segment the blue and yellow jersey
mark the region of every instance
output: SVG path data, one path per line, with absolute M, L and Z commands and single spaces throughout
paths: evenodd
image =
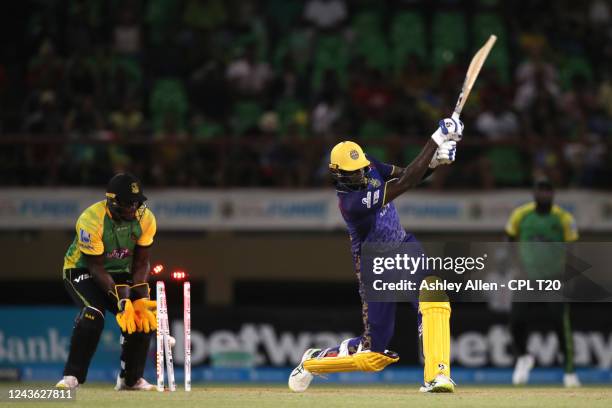
M 119 221 L 113 220 L 106 206 L 106 199 L 92 205 L 81 214 L 76 223 L 76 235 L 65 255 L 63 269 L 88 267 L 83 255 L 104 255 L 104 268 L 110 273 L 116 273 L 131 272 L 134 249 L 136 245 L 145 247 L 152 245 L 156 230 L 156 220 L 151 210 L 146 207 L 140 219 L 132 221 Z
M 402 242 L 406 239 L 407 235 L 401 223 L 393 202 L 384 205 L 386 184 L 392 177 L 393 166 L 381 163 L 371 157 L 367 157 L 371 163 L 367 178 L 367 187 L 357 191 L 338 191 L 339 205 L 340 210 L 348 229 L 351 240 L 353 257 L 361 254 L 361 245 L 365 242 Z
M 530 277 L 541 278 L 548 278 L 557 277 L 565 272 L 566 252 L 565 243 L 576 241 L 579 237 L 574 217 L 567 211 L 555 205 L 548 214 L 540 214 L 536 212 L 536 206 L 533 202 L 521 206 L 514 210 L 508 221 L 505 229 L 507 234 L 519 242 L 519 255 L 523 266 Z M 534 243 L 551 243 L 540 245 Z

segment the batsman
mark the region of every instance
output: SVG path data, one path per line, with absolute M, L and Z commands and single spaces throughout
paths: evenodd
M 293 370 L 288 380 L 290 389 L 300 393 L 307 389 L 315 375 L 338 372 L 361 371 L 380 371 L 399 360 L 398 354 L 387 349 L 393 335 L 395 323 L 396 303 L 388 302 L 369 302 L 365 300 L 360 263 L 362 245 L 367 242 L 388 243 L 417 242 L 415 236 L 404 231 L 392 200 L 415 187 L 432 173 L 437 166 L 455 161 L 456 143 L 462 138 L 463 124 L 457 119 L 448 118 L 439 122 L 438 127 L 416 158 L 405 168 L 382 163 L 364 153 L 361 147 L 352 141 L 338 143 L 331 151 L 329 167 L 337 192 L 340 210 L 350 235 L 352 255 L 362 303 L 363 333 L 360 337 L 346 339 L 338 346 L 326 349 L 309 349 L 304 353 L 300 365 Z M 418 329 L 421 340 L 425 363 L 424 372 L 424 384 L 419 390 L 423 392 L 454 392 L 454 384 L 450 377 L 450 302 L 446 301 L 422 301 L 415 305 L 418 309 Z
M 88 369 L 103 330 L 106 310 L 113 314 L 121 330 L 121 369 L 115 386 L 115 390 L 149 390 L 153 388 L 143 377 L 152 332 L 156 330 L 155 301 L 150 300 L 148 282 L 150 250 L 156 231 L 156 221 L 152 212 L 145 204 L 146 199 L 140 183 L 132 174 L 121 173 L 114 176 L 108 183 L 105 199 L 92 205 L 81 214 L 76 223 L 76 236 L 64 256 L 63 279 L 66 290 L 81 310 L 76 318 L 71 338 L 68 359 L 65 365 L 62 379 L 56 384 L 56 388 L 73 389 L 86 382 Z

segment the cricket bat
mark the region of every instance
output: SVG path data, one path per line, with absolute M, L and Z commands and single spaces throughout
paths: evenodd
M 486 59 L 497 39 L 496 35 L 491 35 L 482 48 L 480 48 L 471 61 L 458 99 L 452 116 L 453 120 L 458 120 L 464 105 L 468 97 Z

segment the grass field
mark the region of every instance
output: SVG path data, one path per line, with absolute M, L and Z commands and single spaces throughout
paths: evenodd
M 196 386 L 189 394 L 180 389 L 175 392 L 117 392 L 112 389 L 112 385 L 92 384 L 79 389 L 76 404 L 68 403 L 60 404 L 45 402 L 26 402 L 10 403 L 0 400 L 0 407 L 51 407 L 56 406 L 144 408 L 171 407 L 221 407 L 225 408 L 242 407 L 366 407 L 370 408 L 387 407 L 482 407 L 535 407 L 539 408 L 558 407 L 587 407 L 591 408 L 612 406 L 612 387 L 585 387 L 578 389 L 566 389 L 559 387 L 529 387 L 523 388 L 501 387 L 460 387 L 455 394 L 420 394 L 415 386 L 327 386 L 316 385 L 303 394 L 293 394 L 284 386 Z M 14 388 L 33 387 L 23 384 L 15 384 Z M 13 386 L 3 383 L 1 388 L 5 390 Z

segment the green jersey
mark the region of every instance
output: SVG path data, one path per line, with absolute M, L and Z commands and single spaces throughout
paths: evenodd
M 516 208 L 510 217 L 506 226 L 506 233 L 519 242 L 519 253 L 522 263 L 530 277 L 539 278 L 550 278 L 559 276 L 564 272 L 566 259 L 565 243 L 575 241 L 579 238 L 575 221 L 572 215 L 558 206 L 553 206 L 548 214 L 537 214 L 535 203 L 529 203 Z
M 152 212 L 147 207 L 139 220 L 118 222 L 113 220 L 106 206 L 106 201 L 100 201 L 87 208 L 78 219 L 76 225 L 76 235 L 65 255 L 63 269 L 86 268 L 87 264 L 83 255 L 104 255 L 104 267 L 110 273 L 120 273 L 131 272 L 134 249 L 136 245 L 145 247 L 151 245 L 156 231 L 156 221 Z

